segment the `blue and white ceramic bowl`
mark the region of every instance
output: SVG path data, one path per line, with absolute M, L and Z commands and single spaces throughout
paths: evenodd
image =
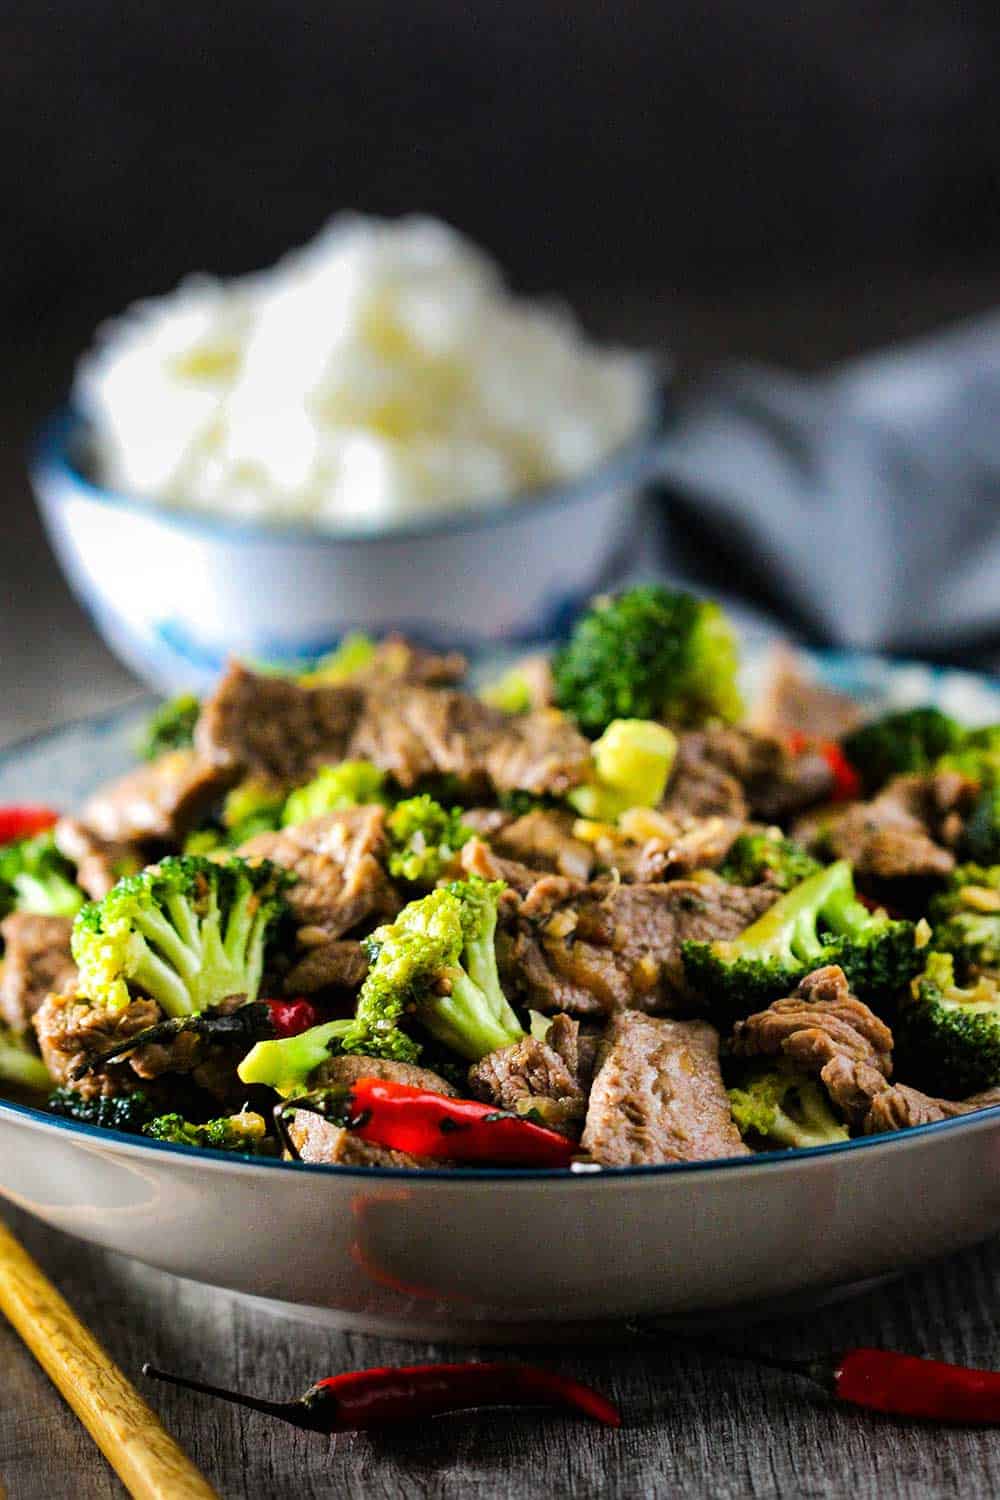
M 151 1142 L 47 1116 L 37 1110 L 0 1101 L 0 1195 L 61 1230 L 175 1274 L 262 1299 L 289 1315 L 392 1335 L 498 1343 L 595 1335 L 632 1316 L 763 1316 L 782 1308 L 812 1309 L 822 1297 L 970 1245 L 1000 1230 L 1000 1107 L 891 1135 L 722 1161 L 576 1172 L 466 1170 L 417 1172 L 263 1161 Z M 58 730 L 0 754 L 0 802 L 29 798 L 73 806 L 102 779 L 126 769 L 148 704 Z M 933 701 L 975 722 L 1000 721 L 1000 689 L 983 678 L 844 655 L 815 662 L 824 679 L 872 706 Z
M 403 631 L 422 641 L 474 649 L 486 643 L 527 643 L 557 636 L 590 594 L 613 575 L 634 527 L 641 488 L 653 470 L 665 403 L 659 395 L 643 432 L 586 477 L 521 498 L 384 532 L 333 535 L 305 528 L 274 528 L 213 519 L 110 493 L 87 478 L 85 426 L 73 411 L 60 412 L 44 428 L 32 457 L 32 479 L 46 527 L 69 582 L 113 650 L 149 684 L 166 692 L 205 688 L 230 656 L 278 662 L 312 658 L 330 650 L 348 630 Z

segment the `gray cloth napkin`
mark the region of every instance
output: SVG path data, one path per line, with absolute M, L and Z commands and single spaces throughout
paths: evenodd
M 1000 666 L 1000 313 L 924 341 L 865 358 L 818 378 L 800 378 L 761 368 L 738 366 L 725 370 L 684 402 L 663 447 L 658 567 L 766 610 L 806 639 L 821 643 Z

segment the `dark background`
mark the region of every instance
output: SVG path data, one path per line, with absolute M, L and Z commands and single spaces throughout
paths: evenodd
M 1000 131 L 996 128 L 1000 15 L 995 1 L 809 0 L 791 8 L 760 0 L 561 0 L 348 0 L 246 0 L 240 5 L 7 0 L 6 42 L 0 48 L 0 110 L 8 183 L 0 267 L 0 317 L 9 329 L 62 317 L 85 320 L 202 267 L 229 272 L 261 264 L 310 234 L 338 206 L 390 213 L 421 208 L 453 220 L 496 253 L 522 287 L 544 288 L 643 285 L 689 288 L 818 276 L 856 260 L 911 266 L 981 254 L 1000 245 Z
M 36 520 L 22 460 L 33 426 L 63 394 L 96 322 L 141 295 L 166 291 L 189 269 L 235 272 L 267 264 L 289 246 L 306 240 L 336 208 L 439 213 L 493 251 L 521 289 L 565 292 L 595 333 L 672 352 L 688 379 L 728 357 L 751 357 L 806 371 L 1000 303 L 1000 8 L 995 0 L 807 0 L 787 8 L 766 0 L 374 0 L 245 0 L 238 5 L 159 0 L 7 0 L 0 4 L 0 317 L 7 380 L 0 382 L 0 505 L 6 525 L 0 556 L 0 738 L 100 706 L 134 687 L 70 599 Z

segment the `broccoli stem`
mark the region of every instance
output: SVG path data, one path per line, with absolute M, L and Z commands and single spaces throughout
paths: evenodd
M 823 946 L 816 929 L 817 916 L 822 911 L 825 921 L 829 910 L 834 910 L 836 921 L 846 924 L 851 907 L 865 911 L 853 898 L 853 881 L 850 863 L 843 859 L 809 877 L 783 896 L 735 940 L 717 945 L 720 950 L 736 952 L 745 949 L 769 956 L 807 960 L 821 954 Z M 840 932 L 851 930 L 847 925 L 836 928 Z

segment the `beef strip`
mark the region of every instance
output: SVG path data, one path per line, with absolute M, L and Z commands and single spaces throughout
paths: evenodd
M 837 740 L 859 725 L 864 714 L 856 700 L 822 684 L 811 675 L 809 667 L 793 649 L 782 643 L 770 649 L 765 670 L 765 679 L 749 716 L 750 727 L 762 734 L 782 737 L 794 732 L 829 740 Z
M 282 830 L 258 834 L 241 846 L 237 853 L 250 858 L 266 858 L 292 871 L 298 879 L 285 893 L 296 924 L 305 931 L 305 942 L 314 938 L 337 939 L 357 928 L 392 919 L 400 911 L 401 901 L 382 864 L 386 851 L 385 810 L 374 805 L 342 809 Z
M 327 1062 L 322 1063 L 310 1079 L 310 1088 L 314 1090 L 325 1088 L 348 1088 L 360 1078 L 367 1077 L 399 1083 L 456 1098 L 458 1091 L 441 1076 L 429 1069 L 407 1063 L 355 1054 L 343 1054 L 331 1057 Z
M 351 673 L 349 680 L 351 684 L 364 686 L 389 682 L 399 683 L 415 683 L 430 686 L 448 686 L 459 682 L 465 677 L 468 667 L 467 659 L 459 652 L 436 653 L 394 632 L 376 644 L 373 656 L 363 667 Z
M 950 1101 L 930 1097 L 904 1084 L 893 1084 L 873 1098 L 862 1126 L 863 1134 L 871 1135 L 897 1131 L 970 1113 L 1000 1104 L 1000 1088 L 992 1088 L 961 1101 Z
M 751 814 L 769 822 L 780 821 L 825 799 L 833 789 L 833 775 L 825 759 L 818 752 L 807 750 L 793 756 L 782 739 L 740 727 L 717 725 L 684 737 L 697 747 L 700 756 L 734 778 L 741 787 Z
M 110 842 L 101 838 L 77 819 L 62 817 L 54 828 L 54 838 L 59 851 L 76 866 L 76 881 L 92 900 L 101 900 L 123 876 L 138 871 L 148 863 L 151 856 L 144 844 L 136 842 Z
M 603 881 L 586 885 L 549 875 L 536 883 L 505 922 L 498 941 L 498 952 L 504 984 L 528 1004 L 546 1013 L 563 1010 L 577 1016 L 609 1014 L 619 1010 L 669 1011 L 689 999 L 684 982 L 681 946 L 684 941 L 734 937 L 772 904 L 779 893 L 765 886 L 743 888 L 719 882 L 681 881 L 644 885 Z
M 488 837 L 492 848 L 502 857 L 507 857 L 537 871 L 555 873 L 586 881 L 590 878 L 594 865 L 594 851 L 592 846 L 575 837 L 572 832 L 576 819 L 573 813 L 556 809 L 536 809 L 500 828 Z
M 296 958 L 290 969 L 281 979 L 283 991 L 288 995 L 309 995 L 329 989 L 356 990 L 362 983 L 368 971 L 368 956 L 359 940 L 335 939 L 302 949 L 303 956 Z
M 460 851 L 459 864 L 464 873 L 492 881 L 503 880 L 511 891 L 526 896 L 541 879 L 545 878 L 545 872 L 497 855 L 487 843 L 475 837 L 466 842 Z
M 438 1168 L 449 1166 L 446 1161 L 414 1157 L 408 1154 L 361 1140 L 352 1131 L 338 1126 L 309 1111 L 297 1110 L 292 1115 L 289 1127 L 289 1133 L 302 1161 L 314 1164 L 379 1167 Z
M 70 950 L 72 920 L 62 917 L 13 912 L 0 925 L 0 929 L 5 947 L 5 956 L 0 977 L 0 1018 L 17 1033 L 27 1030 L 34 1015 L 51 992 L 69 992 L 76 984 L 77 972 Z
M 193 750 L 182 749 L 169 752 L 150 763 L 141 766 L 95 793 L 85 804 L 79 821 L 106 845 L 129 846 L 151 840 L 172 844 L 178 844 L 187 832 L 196 826 L 236 779 L 230 768 L 217 764 Z
M 858 876 L 887 881 L 946 877 L 955 867 L 955 857 L 948 845 L 956 844 L 976 798 L 977 784 L 955 772 L 895 777 L 872 801 L 853 804 L 841 812 L 827 813 L 797 823 L 793 835 L 809 847 L 838 858 L 850 859 Z
M 566 1027 L 576 1028 L 569 1017 L 556 1018 L 563 1023 L 558 1036 L 563 1052 L 531 1035 L 514 1044 L 492 1052 L 469 1069 L 469 1088 L 474 1097 L 522 1115 L 534 1111 L 546 1126 L 574 1135 L 578 1135 L 586 1110 L 586 1095 L 577 1078 L 578 1054 L 575 1036 Z M 575 1061 L 571 1068 L 565 1052 L 570 1052 Z
M 581 1145 L 598 1162 L 612 1167 L 749 1155 L 733 1121 L 719 1066 L 719 1037 L 714 1027 L 703 1021 L 674 1021 L 627 1012 L 612 1018 L 602 1045 L 590 1097 Z
M 566 717 L 551 709 L 518 716 L 506 715 L 464 692 L 399 681 L 305 687 L 288 680 L 258 676 L 235 664 L 203 707 L 196 730 L 197 749 L 210 762 L 284 786 L 307 781 L 321 765 L 349 758 L 370 760 L 408 789 L 433 775 L 453 775 L 470 789 L 561 794 L 584 779 L 590 770 L 590 745 Z
M 743 826 L 739 821 L 716 814 L 705 817 L 679 817 L 659 809 L 633 808 L 621 816 L 616 827 L 609 827 L 596 833 L 593 848 L 598 868 L 607 871 L 614 870 L 622 880 L 635 883 L 656 883 L 685 875 L 697 869 L 710 869 L 722 861 Z
M 343 761 L 366 699 L 362 689 L 347 683 L 306 688 L 288 679 L 256 674 L 238 663 L 231 666 L 203 707 L 195 730 L 195 744 L 208 761 L 230 769 L 235 776 L 249 775 L 284 788 L 309 781 L 321 765 Z
M 117 1010 L 78 999 L 75 995 L 51 993 L 32 1018 L 42 1057 L 57 1084 L 71 1086 L 86 1097 L 133 1092 L 142 1085 L 128 1062 L 110 1064 L 100 1072 L 86 1075 L 76 1082 L 71 1078 L 77 1068 L 93 1058 L 104 1054 L 162 1019 L 160 1007 L 152 1000 L 140 998 Z
M 679 735 L 677 754 L 661 807 L 662 811 L 677 818 L 699 818 L 715 815 L 741 822 L 747 817 L 747 803 L 739 781 L 711 757 L 705 733 L 698 731 Z
M 892 1069 L 892 1033 L 870 1009 L 851 994 L 844 972 L 837 966 L 826 966 L 805 977 L 793 996 L 775 1002 L 765 1010 L 736 1023 L 730 1047 L 734 1055 L 784 1057 L 823 1083 L 832 1101 L 853 1127 L 861 1124 L 873 1099 L 886 1088 Z

